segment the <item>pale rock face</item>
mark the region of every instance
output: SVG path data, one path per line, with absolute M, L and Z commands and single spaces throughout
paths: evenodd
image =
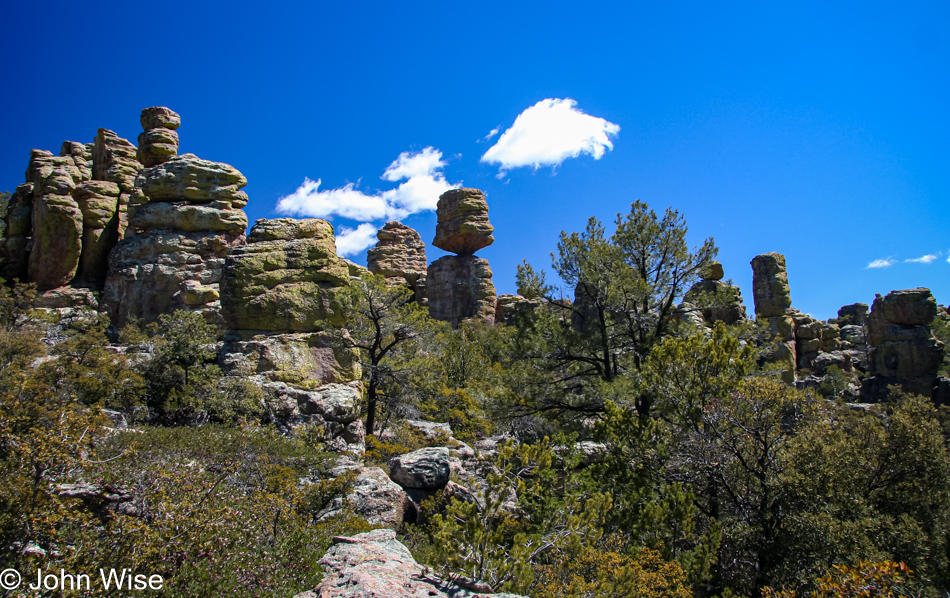
M 477 189 L 463 188 L 446 191 L 441 197 L 437 205 L 437 221 L 436 236 L 432 244 L 446 251 L 462 255 L 472 255 L 477 251 L 492 244 L 494 240 L 493 233 L 494 229 L 488 218 L 488 206 L 483 192 Z
M 209 203 L 215 201 L 228 201 L 236 208 L 244 208 L 248 200 L 246 193 L 240 190 L 247 184 L 246 178 L 235 168 L 226 164 L 203 160 L 192 154 L 184 154 L 172 158 L 165 162 L 143 171 L 136 180 L 136 186 L 140 187 L 151 202 L 174 201 L 186 201 L 193 204 Z
M 487 260 L 473 256 L 445 256 L 429 265 L 426 281 L 426 294 L 428 298 L 429 313 L 434 319 L 449 322 L 456 328 L 463 320 L 470 318 L 482 319 L 490 323 L 494 321 L 495 304 L 497 300 L 495 288 L 492 281 L 492 273 Z
M 252 359 L 251 371 L 271 381 L 292 384 L 324 384 L 360 380 L 362 371 L 356 350 L 343 347 L 331 332 L 311 332 L 305 333 L 270 334 L 251 334 L 243 339 L 225 340 L 224 353 L 234 356 L 245 356 Z M 232 331 L 229 336 L 238 336 L 238 331 Z
M 773 252 L 756 256 L 751 262 L 753 270 L 753 291 L 756 317 L 763 317 L 782 316 L 791 305 L 791 300 L 784 255 Z
M 317 219 L 298 220 L 283 218 L 257 221 L 249 236 L 247 245 L 231 252 L 226 261 L 222 299 L 225 318 L 232 329 L 280 332 L 296 332 L 315 331 L 342 324 L 345 310 L 343 294 L 350 281 L 349 269 L 336 253 L 332 226 L 325 221 Z
M 72 161 L 68 158 L 53 158 L 47 161 L 41 157 L 30 168 L 34 173 L 33 230 L 32 238 L 33 244 L 28 263 L 29 280 L 36 283 L 38 289 L 44 291 L 68 284 L 75 276 L 78 269 L 82 246 L 83 218 L 79 205 L 71 196 L 76 184 L 74 180 L 74 168 L 60 162 Z
M 399 222 L 388 222 L 377 233 L 378 242 L 374 248 L 370 248 L 367 253 L 367 269 L 371 272 L 388 278 L 401 278 L 412 287 L 420 276 L 426 273 L 427 263 L 425 245 L 417 231 Z
M 299 593 L 295 598 L 405 598 L 468 598 L 475 596 L 482 598 L 522 598 L 512 594 L 501 594 L 475 593 L 442 583 L 438 578 L 426 573 L 414 559 L 408 549 L 396 539 L 395 531 L 388 529 L 378 529 L 351 537 L 338 537 L 320 562 L 327 572 L 315 592 Z

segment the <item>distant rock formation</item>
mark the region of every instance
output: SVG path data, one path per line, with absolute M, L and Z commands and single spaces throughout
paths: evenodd
M 728 325 L 735 324 L 746 320 L 746 314 L 739 286 L 723 283 L 724 271 L 721 263 L 715 260 L 711 260 L 700 275 L 701 280 L 695 284 L 685 293 L 683 301 L 691 306 L 696 306 L 705 324 L 711 326 L 716 322 L 721 321 Z M 681 305 L 681 311 L 686 311 Z
M 448 191 L 441 195 L 437 207 L 438 223 L 434 245 L 459 255 L 442 257 L 429 265 L 425 282 L 430 316 L 436 319 L 449 322 L 456 328 L 463 321 L 470 318 L 482 319 L 490 323 L 494 322 L 496 294 L 488 261 L 474 256 L 474 252 L 494 242 L 493 229 L 488 220 L 488 208 L 483 192 L 477 189 L 460 188 Z
M 938 307 L 929 289 L 918 288 L 893 291 L 884 296 L 877 295 L 873 303 L 867 321 L 867 339 L 871 348 L 868 360 L 870 378 L 865 379 L 862 393 L 867 400 L 874 401 L 886 396 L 888 385 L 899 384 L 908 392 L 934 397 L 941 383 L 937 376 L 946 347 L 934 337 L 931 325 L 938 314 Z
M 377 233 L 378 243 L 367 251 L 367 269 L 374 274 L 380 275 L 386 278 L 389 284 L 404 284 L 413 290 L 417 301 L 421 304 L 426 305 L 425 293 L 427 270 L 427 263 L 425 245 L 417 231 L 399 222 L 387 222 Z
M 796 378 L 797 357 L 795 327 L 795 320 L 787 313 L 791 305 L 791 300 L 784 255 L 772 252 L 756 256 L 751 262 L 753 273 L 753 296 L 756 316 L 757 320 L 764 320 L 769 334 L 777 343 L 764 358 L 768 362 L 774 363 L 782 372 L 783 380 L 792 384 Z

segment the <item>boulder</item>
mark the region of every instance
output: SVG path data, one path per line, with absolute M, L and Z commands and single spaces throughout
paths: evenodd
M 345 424 L 355 421 L 359 415 L 359 408 L 361 396 L 359 389 L 354 386 L 343 384 L 328 384 L 312 390 L 301 389 L 281 382 L 270 382 L 262 386 L 265 392 L 281 404 L 295 404 L 297 414 L 319 416 L 322 422 L 334 422 Z
M 394 529 L 398 529 L 404 521 L 414 521 L 416 517 L 415 508 L 404 490 L 390 479 L 383 470 L 377 467 L 369 467 L 362 469 L 353 482 L 352 489 L 341 503 L 348 504 L 355 514 L 365 519 L 370 525 Z
M 892 291 L 886 295 L 881 303 L 875 302 L 879 309 L 883 309 L 884 318 L 890 323 L 908 326 L 929 326 L 937 315 L 937 304 L 929 289 L 925 288 L 912 289 Z
M 477 189 L 461 188 L 447 191 L 440 196 L 437 206 L 437 220 L 436 235 L 432 244 L 446 251 L 462 255 L 472 255 L 477 251 L 492 244 L 494 240 L 492 233 L 494 229 L 488 218 L 488 206 L 483 192 Z
M 708 281 L 720 281 L 724 276 L 724 272 L 722 264 L 716 260 L 710 260 L 705 265 L 700 274 L 700 279 Z
M 128 225 L 138 230 L 176 230 L 188 232 L 206 231 L 215 232 L 228 232 L 232 234 L 240 234 L 246 230 L 248 223 L 247 216 L 242 209 L 232 208 L 229 201 L 216 201 L 208 204 L 197 205 L 185 202 L 152 202 L 137 206 L 131 212 Z
M 763 317 L 782 316 L 791 305 L 790 291 L 786 271 L 786 263 L 784 255 L 772 252 L 756 256 L 751 263 L 753 271 L 753 294 L 756 317 Z
M 143 171 L 136 180 L 136 184 L 152 202 L 170 201 L 175 202 L 186 201 L 190 203 L 209 203 L 215 201 L 229 202 L 233 208 L 244 208 L 248 202 L 247 194 L 241 190 L 247 183 L 247 179 L 236 169 L 230 165 L 200 159 L 192 154 L 183 154 Z
M 143 130 L 147 130 L 159 128 L 165 128 L 171 130 L 176 130 L 181 125 L 181 118 L 178 113 L 166 107 L 160 107 L 156 106 L 143 109 L 140 116 L 140 122 Z
M 427 490 L 442 489 L 448 483 L 450 474 L 449 449 L 442 447 L 426 447 L 394 458 L 389 461 L 390 473 L 390 478 L 404 488 Z
M 482 598 L 520 598 L 511 594 L 472 593 L 460 588 L 446 584 L 423 569 L 415 560 L 407 548 L 397 540 L 395 531 L 388 529 L 379 529 L 349 537 L 334 537 L 334 543 L 319 561 L 325 568 L 325 575 L 315 591 L 298 594 L 295 598 L 396 598 L 468 598 L 476 595 Z M 484 591 L 485 587 L 476 587 L 480 591 Z
M 494 320 L 497 323 L 501 323 L 507 325 L 514 325 L 517 319 L 518 315 L 532 311 L 540 307 L 543 303 L 539 300 L 530 300 L 518 295 L 504 294 L 506 295 L 499 295 L 496 300 Z
M 843 306 L 838 310 L 836 323 L 840 326 L 854 325 L 863 326 L 866 322 L 869 311 L 869 306 L 864 303 L 855 303 L 849 305 Z
M 367 251 L 367 269 L 374 274 L 380 275 L 390 279 L 402 279 L 412 287 L 420 275 L 426 274 L 427 264 L 425 245 L 417 231 L 399 222 L 388 222 L 377 233 L 378 242 L 375 247 L 371 248 Z
M 227 256 L 222 293 L 222 306 L 225 319 L 232 329 L 289 332 L 314 331 L 343 324 L 345 305 L 344 292 L 350 281 L 349 269 L 337 255 L 332 226 L 325 221 L 316 219 L 297 220 L 283 218 L 270 220 L 258 220 L 249 235 L 245 246 L 236 249 Z
M 437 320 L 450 322 L 456 328 L 463 320 L 471 318 L 481 319 L 490 323 L 494 322 L 496 295 L 495 288 L 492 282 L 492 272 L 486 259 L 470 256 L 444 256 L 429 265 L 426 281 L 426 292 L 430 316 Z

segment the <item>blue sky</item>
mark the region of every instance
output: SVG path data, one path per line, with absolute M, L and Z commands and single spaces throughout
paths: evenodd
M 23 3 L 6 3 L 0 10 L 5 31 L 0 69 L 7 86 L 0 102 L 0 191 L 21 183 L 31 147 L 57 151 L 63 140 L 91 141 L 100 126 L 135 141 L 140 108 L 165 104 L 182 114 L 181 151 L 232 164 L 248 176 L 249 219 L 279 216 L 278 200 L 294 194 L 308 179 L 338 230 L 358 227 L 364 217 L 425 209 L 427 192 L 458 183 L 486 191 L 497 241 L 478 254 L 490 260 L 499 292 L 513 292 L 515 267 L 523 259 L 547 267 L 560 230 L 580 230 L 590 215 L 609 221 L 637 198 L 659 211 L 670 205 L 685 214 L 693 245 L 714 236 L 727 275 L 740 285 L 751 314 L 751 258 L 773 250 L 786 254 L 794 307 L 823 318 L 833 317 L 838 307 L 899 288 L 928 286 L 943 305 L 950 301 L 950 3 L 889 3 L 656 3 L 479 2 L 475 3 L 262 3 L 258 2 L 70 3 L 52 1 L 39 12 Z M 522 113 L 545 99 L 562 111 L 569 104 L 592 120 L 574 121 L 574 135 L 558 136 L 558 115 L 522 130 L 522 144 L 494 150 L 509 162 L 481 161 Z M 578 156 L 535 169 L 539 148 L 555 146 L 567 154 L 585 131 L 593 139 Z M 434 235 L 435 213 L 421 210 L 403 217 L 429 243 Z M 347 187 L 367 211 L 340 216 L 340 195 L 317 194 Z M 539 130 L 555 136 L 539 145 L 529 138 Z M 429 246 L 430 262 L 443 253 Z

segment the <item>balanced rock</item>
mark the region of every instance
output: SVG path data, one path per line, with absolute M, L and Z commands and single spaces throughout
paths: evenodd
M 178 154 L 179 138 L 175 130 L 180 126 L 181 118 L 177 113 L 165 107 L 150 107 L 142 110 L 140 120 L 144 131 L 138 137 L 139 146 L 137 154 L 138 160 L 146 167 L 156 166 L 167 161 Z
M 446 251 L 462 255 L 472 255 L 477 251 L 492 244 L 494 240 L 492 234 L 494 230 L 488 219 L 488 207 L 484 194 L 481 190 L 469 188 L 460 188 L 447 191 L 440 196 L 437 206 L 437 219 L 436 236 L 432 244 Z
M 720 281 L 724 276 L 724 270 L 722 264 L 716 260 L 710 260 L 705 265 L 700 275 L 701 280 Z
M 456 328 L 463 320 L 471 318 L 481 319 L 490 323 L 494 322 L 496 293 L 492 280 L 492 272 L 486 259 L 470 256 L 444 256 L 429 265 L 426 280 L 426 291 L 430 316 L 437 320 L 450 322 Z
M 383 276 L 388 279 L 402 279 L 412 287 L 418 278 L 426 273 L 427 263 L 425 245 L 417 231 L 399 222 L 387 222 L 377 233 L 378 242 L 375 247 L 371 248 L 367 251 L 367 267 L 370 272 Z
M 784 255 L 772 252 L 756 256 L 751 263 L 753 271 L 753 294 L 756 317 L 763 317 L 782 316 L 791 305 L 790 291 L 786 271 L 786 263 Z
M 225 319 L 231 329 L 288 332 L 315 331 L 342 324 L 344 316 L 343 294 L 350 281 L 349 269 L 336 253 L 333 227 L 324 220 L 280 218 L 258 220 L 248 236 L 246 245 L 231 252 L 227 257 L 222 294 L 222 303 Z

